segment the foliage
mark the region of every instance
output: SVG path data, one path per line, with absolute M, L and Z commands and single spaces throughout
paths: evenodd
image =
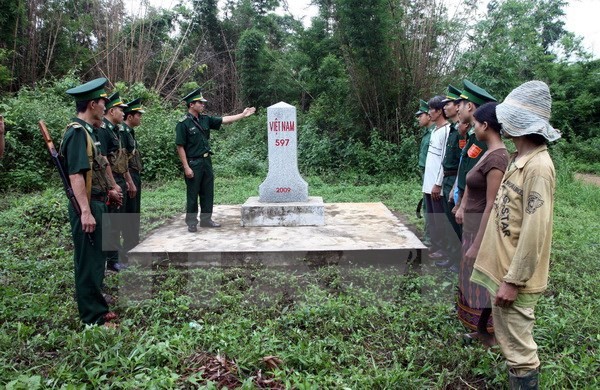
M 576 57 L 584 55 L 579 44 L 566 48 L 564 38 L 574 36 L 564 29 L 564 7 L 567 3 L 562 0 L 494 0 L 489 3 L 487 15 L 476 23 L 469 39 L 470 48 L 466 51 L 459 62 L 462 74 L 484 87 L 500 100 L 519 84 L 533 79 L 548 80 L 553 64 L 558 58 L 556 53 L 562 50 L 563 55 Z

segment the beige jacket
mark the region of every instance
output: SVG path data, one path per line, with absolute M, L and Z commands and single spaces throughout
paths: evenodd
M 474 267 L 488 276 L 499 285 L 504 281 L 519 286 L 520 293 L 539 293 L 547 288 L 552 231 L 555 182 L 555 172 L 553 163 L 544 144 L 514 163 L 514 155 L 505 174 L 494 204 Z

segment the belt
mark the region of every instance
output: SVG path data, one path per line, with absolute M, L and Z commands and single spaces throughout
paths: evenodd
M 458 172 L 457 170 L 451 170 L 449 171 L 444 171 L 444 177 L 451 176 L 456 176 Z
M 107 198 L 107 196 L 103 195 L 91 195 L 91 200 L 103 202 L 103 203 L 106 202 Z
M 198 157 L 192 157 L 188 158 L 188 161 L 192 162 L 198 160 L 203 159 L 201 158 L 206 158 L 210 157 L 210 153 L 208 152 L 207 152 L 202 155 Z

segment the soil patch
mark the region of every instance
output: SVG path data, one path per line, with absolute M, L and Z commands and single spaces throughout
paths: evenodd
M 600 175 L 590 174 L 576 173 L 575 176 L 576 179 L 581 180 L 587 183 L 596 184 L 594 185 L 600 186 Z

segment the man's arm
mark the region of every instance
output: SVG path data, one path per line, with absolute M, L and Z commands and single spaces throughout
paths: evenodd
M 129 170 L 127 170 L 123 175 L 126 181 L 127 191 L 130 198 L 135 198 L 135 197 L 137 193 L 137 189 L 131 177 Z
M 96 222 L 91 212 L 90 206 L 88 201 L 86 188 L 84 176 L 80 173 L 70 174 L 69 177 L 73 191 L 75 197 L 80 207 L 81 211 L 81 220 L 82 230 L 86 233 L 90 233 L 94 232 L 96 226 Z
M 183 167 L 185 175 L 188 178 L 193 178 L 194 174 L 188 163 L 186 153 L 184 148 L 183 145 L 177 145 L 177 151 Z
M 249 108 L 245 108 L 243 112 L 237 115 L 225 116 L 221 119 L 223 124 L 227 124 L 235 122 L 241 119 L 245 118 L 254 114 L 256 110 L 254 106 Z

